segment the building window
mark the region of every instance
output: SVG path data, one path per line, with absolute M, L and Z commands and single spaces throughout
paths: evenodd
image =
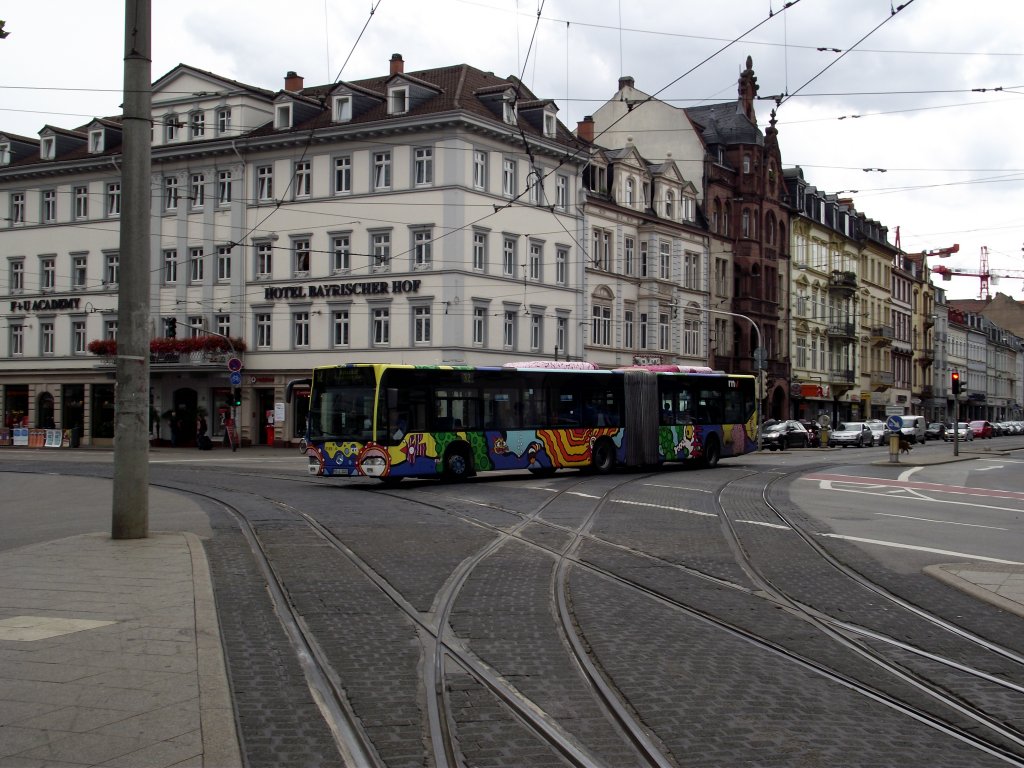
M 376 346 L 390 345 L 390 309 L 385 307 L 383 308 L 376 308 L 372 310 L 372 343 Z
M 217 256 L 217 279 L 220 281 L 227 281 L 231 279 L 232 254 L 232 250 L 231 246 L 219 246 Z
M 298 239 L 292 241 L 293 265 L 293 276 L 308 276 L 310 269 L 311 250 L 310 249 L 310 240 L 306 239 Z
M 517 124 L 517 112 L 514 99 L 515 98 L 509 97 L 503 101 L 503 119 L 505 123 L 513 125 Z
M 280 130 L 285 130 L 292 127 L 292 105 L 288 103 L 277 105 L 275 111 L 275 129 Z
M 272 321 L 270 313 L 259 313 L 255 315 L 256 333 L 256 344 L 257 348 L 267 349 L 271 347 L 271 339 Z
M 10 351 L 12 356 L 20 356 L 24 354 L 24 326 L 20 323 L 11 323 L 10 328 Z
M 86 325 L 85 321 L 77 320 L 72 322 L 72 349 L 74 354 L 84 354 L 86 351 Z
M 173 211 L 177 209 L 179 197 L 178 180 L 176 176 L 164 177 L 164 207 L 165 211 Z
M 10 266 L 10 279 L 9 283 L 10 293 L 22 293 L 24 289 L 24 263 L 21 259 L 11 261 Z
M 415 185 L 420 186 L 425 186 L 433 184 L 433 152 L 432 148 L 416 148 L 414 152 L 414 175 Z
M 610 346 L 611 342 L 611 320 L 612 310 L 610 306 L 594 304 L 592 308 L 592 344 L 600 346 Z
M 179 122 L 176 114 L 166 115 L 164 122 L 164 141 L 167 143 L 175 141 L 178 137 Z
M 262 166 L 257 169 L 257 198 L 262 201 L 273 199 L 273 166 Z
M 189 196 L 192 209 L 202 209 L 205 204 L 205 174 L 191 174 Z
M 42 219 L 43 223 L 54 223 L 56 220 L 56 190 L 44 190 L 42 193 Z
M 639 347 L 642 349 L 648 349 L 648 313 L 640 313 L 639 318 Z
M 40 149 L 40 158 L 43 160 L 55 160 L 55 150 L 56 146 L 54 137 L 45 137 L 41 140 Z
M 684 194 L 681 199 L 683 220 L 691 223 L 694 219 L 695 211 L 695 199 L 692 197 Z
M 624 311 L 623 332 L 623 345 L 628 350 L 634 348 L 634 312 L 631 308 Z
M 506 197 L 514 197 L 516 193 L 516 161 L 513 159 L 503 159 L 502 172 L 502 194 Z
M 231 128 L 232 116 L 232 112 L 230 108 L 225 107 L 217 110 L 216 116 L 217 122 L 217 131 L 219 135 L 223 135 L 229 132 Z
M 741 236 L 745 238 L 750 238 L 751 224 L 750 213 L 749 209 L 743 209 L 741 221 Z
M 625 184 L 624 203 L 627 206 L 632 206 L 634 202 L 634 194 L 635 184 L 633 178 L 627 179 Z
M 486 344 L 487 332 L 487 310 L 483 307 L 474 307 L 473 312 L 473 344 L 477 346 L 482 346 Z
M 376 272 L 381 271 L 390 271 L 391 243 L 391 232 L 379 232 L 371 234 L 371 270 Z
M 343 310 L 335 310 L 332 315 L 332 329 L 333 327 L 332 340 L 333 346 L 338 347 L 347 347 L 350 343 L 350 312 L 347 308 Z
M 482 232 L 473 232 L 473 261 L 472 268 L 476 271 L 482 272 L 486 271 L 487 234 Z
M 45 292 L 53 291 L 56 287 L 56 260 L 52 257 L 41 258 L 41 290 Z
M 555 206 L 558 210 L 565 211 L 568 207 L 568 177 L 560 174 L 556 178 L 556 195 Z
M 311 165 L 309 161 L 300 161 L 295 164 L 294 191 L 295 198 L 303 198 L 311 196 Z
M 593 246 L 592 259 L 594 267 L 606 271 L 610 271 L 612 267 L 611 244 L 611 231 L 595 228 L 593 229 Z
M 659 265 L 659 272 L 661 280 L 667 280 L 671 279 L 671 247 L 669 242 L 660 242 Z
M 509 237 L 505 237 L 503 243 L 503 274 L 507 276 L 515 276 L 516 247 L 516 242 L 515 238 Z
M 196 315 L 198 316 L 189 316 L 188 318 L 189 338 L 200 338 L 203 334 L 205 326 L 204 317 Z
M 555 273 L 555 282 L 559 285 L 566 285 L 567 281 L 568 249 L 561 246 L 556 248 Z
M 89 132 L 89 152 L 92 154 L 98 154 L 104 151 L 104 130 L 94 130 Z
M 505 310 L 503 314 L 503 347 L 508 350 L 512 350 L 516 348 L 516 330 L 517 312 L 513 310 Z
M 222 206 L 232 203 L 232 171 L 220 171 L 218 174 L 218 187 L 217 192 L 218 204 Z
M 12 224 L 25 224 L 25 197 L 24 193 L 11 193 L 11 220 Z
M 486 151 L 474 151 L 473 156 L 473 186 L 478 189 L 486 189 L 487 183 L 487 161 L 488 155 Z
M 624 253 L 623 274 L 631 277 L 634 273 L 634 267 L 635 241 L 633 237 L 624 237 Z
M 747 154 L 744 154 L 742 160 L 742 171 L 745 175 L 751 173 L 751 156 Z
M 84 186 L 74 188 L 73 194 L 74 206 L 74 215 L 76 219 L 86 219 L 88 216 L 88 188 Z
M 190 282 L 193 284 L 199 284 L 203 282 L 204 278 L 204 248 L 190 248 Z
M 44 355 L 53 355 L 55 352 L 55 326 L 53 322 L 45 321 L 40 324 L 41 340 L 41 353 Z
M 700 321 L 696 319 L 685 319 L 683 325 L 683 353 L 685 356 L 694 357 L 698 356 L 700 348 Z
M 293 339 L 294 343 L 294 347 L 299 348 L 308 347 L 310 343 L 309 338 L 309 312 L 298 312 L 293 314 L 293 322 L 294 334 Z
M 383 152 L 377 152 L 373 154 L 373 185 L 375 190 L 380 190 L 389 189 L 391 185 L 391 154 L 388 150 Z
M 683 283 L 684 287 L 696 290 L 700 289 L 701 275 L 701 270 L 700 255 L 692 252 L 685 252 L 683 264 L 684 268 Z
M 413 265 L 414 269 L 430 269 L 432 264 L 432 231 L 428 229 L 423 230 L 415 230 L 413 234 Z
M 349 122 L 352 118 L 352 97 L 347 96 L 335 96 L 333 102 L 333 122 Z
M 556 351 L 564 354 L 567 349 L 568 319 L 563 317 L 558 317 L 556 320 Z
M 5 142 L 6 143 L 0 143 L 0 166 L 10 165 L 11 160 L 11 151 L 10 144 Z
M 86 286 L 87 276 L 87 256 L 73 256 L 72 267 L 72 287 L 83 290 Z
M 540 243 L 531 242 L 529 246 L 528 267 L 528 275 L 530 280 L 541 281 L 543 245 Z
M 408 88 L 405 87 L 397 88 L 398 87 L 389 89 L 389 114 L 402 114 L 408 111 Z
M 173 249 L 164 250 L 164 283 L 169 285 L 177 283 L 177 251 Z
M 106 253 L 105 279 L 104 283 L 109 286 L 117 285 L 119 281 L 119 253 Z
M 555 115 L 550 113 L 544 113 L 544 135 L 549 138 L 554 138 L 556 135 L 557 124 Z
M 675 216 L 675 205 L 674 194 L 671 190 L 667 190 L 666 192 L 664 208 L 665 218 L 669 220 L 673 220 Z
M 231 336 L 231 320 L 230 315 L 222 314 L 215 315 L 215 324 L 217 333 L 223 336 Z
M 190 116 L 190 135 L 192 139 L 199 139 L 204 137 L 205 133 L 205 113 L 201 112 L 193 112 Z
M 334 194 L 344 194 L 351 193 L 352 189 L 351 183 L 352 167 L 351 156 L 342 156 L 336 157 L 334 163 Z
M 541 351 L 543 347 L 543 314 L 531 314 L 531 350 L 537 352 Z
M 544 199 L 543 194 L 543 189 L 542 178 L 539 172 L 535 168 L 529 172 L 527 180 L 528 202 L 531 204 L 538 205 L 542 204 Z
M 336 235 L 332 237 L 332 271 L 335 273 L 345 273 L 350 271 L 351 267 L 351 237 L 348 233 L 341 235 Z
M 669 317 L 668 313 L 659 313 L 659 348 L 663 350 L 668 350 L 670 347 L 670 330 Z
M 431 308 L 426 306 L 416 306 L 413 311 L 413 339 L 415 344 L 429 344 L 431 341 Z

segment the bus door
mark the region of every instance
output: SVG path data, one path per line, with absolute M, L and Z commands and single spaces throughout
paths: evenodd
M 625 410 L 626 463 L 630 466 L 656 465 L 659 461 L 659 438 L 658 429 L 660 408 L 656 373 L 644 370 L 628 370 L 624 372 Z

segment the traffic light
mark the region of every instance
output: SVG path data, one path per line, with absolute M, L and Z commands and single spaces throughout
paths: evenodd
M 176 338 L 177 319 L 173 317 L 166 319 L 166 334 L 167 338 Z
M 236 387 L 232 389 L 231 400 L 231 405 L 237 407 L 242 405 L 242 391 L 240 387 Z
M 951 372 L 951 388 L 954 395 L 960 394 L 961 390 L 961 386 L 960 377 L 959 371 L 955 370 Z

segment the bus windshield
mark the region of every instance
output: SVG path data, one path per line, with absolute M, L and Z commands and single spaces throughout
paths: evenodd
M 323 368 L 314 371 L 309 414 L 309 439 L 320 442 L 366 442 L 372 439 L 372 423 L 374 411 L 376 381 L 373 368 Z

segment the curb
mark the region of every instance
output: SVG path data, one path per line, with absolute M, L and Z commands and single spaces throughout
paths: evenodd
M 999 608 L 1024 618 L 1024 604 L 1004 597 L 989 589 L 962 578 L 950 569 L 961 570 L 967 569 L 994 572 L 1005 572 L 1014 567 L 968 562 L 966 563 L 944 564 L 927 566 L 923 569 L 924 573 L 946 584 L 954 587 L 973 597 L 989 603 Z

